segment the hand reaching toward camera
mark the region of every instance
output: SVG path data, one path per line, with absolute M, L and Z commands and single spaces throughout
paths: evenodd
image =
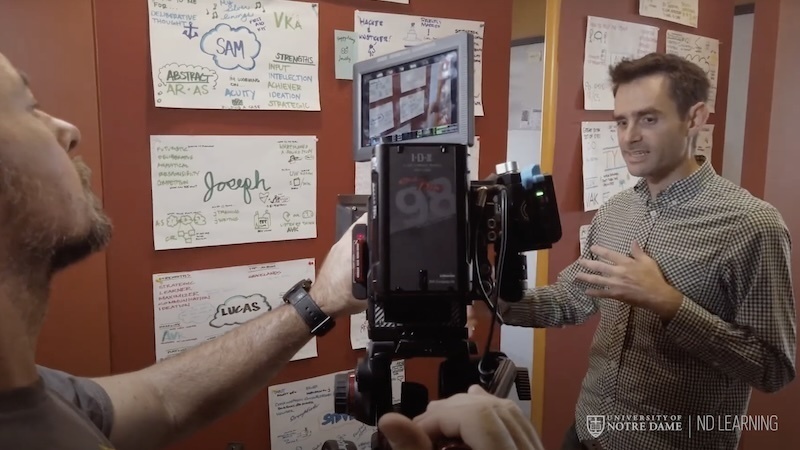
M 390 444 L 393 450 L 430 450 L 434 448 L 433 443 L 442 439 L 459 439 L 473 450 L 545 450 L 531 423 L 513 401 L 499 398 L 488 393 L 479 386 L 475 385 L 471 387 L 467 393 L 458 394 L 443 400 L 432 401 L 425 412 L 412 420 L 398 413 L 387 413 L 378 422 L 378 427 Z

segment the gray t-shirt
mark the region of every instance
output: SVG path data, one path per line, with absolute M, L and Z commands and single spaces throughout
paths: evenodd
M 113 411 L 110 399 L 104 390 L 97 384 L 86 378 L 76 377 L 63 372 L 42 367 L 38 367 L 40 378 L 34 386 L 0 392 L 0 449 L 53 450 L 110 450 L 114 448 L 109 441 L 113 418 Z

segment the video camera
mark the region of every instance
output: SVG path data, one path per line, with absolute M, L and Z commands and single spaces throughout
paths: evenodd
M 468 152 L 474 140 L 473 88 L 473 35 L 464 32 L 355 64 L 354 75 L 356 116 L 354 160 L 370 164 L 370 194 L 340 197 L 338 224 L 340 233 L 365 212 L 368 223 L 353 226 L 353 296 L 367 301 L 368 341 L 366 358 L 360 359 L 354 371 L 335 376 L 335 411 L 374 426 L 382 415 L 393 410 L 412 418 L 426 410 L 429 396 L 424 384 L 403 382 L 399 405 L 392 404 L 391 361 L 419 357 L 444 357 L 439 370 L 439 398 L 446 398 L 478 383 L 494 395 L 505 397 L 516 382 L 519 399 L 531 400 L 527 369 L 518 368 L 503 353 L 490 351 L 491 334 L 499 318 L 498 298 L 511 302 L 523 299 L 527 276 L 525 252 L 549 248 L 561 238 L 561 228 L 552 178 L 534 166 L 520 170 L 514 161 L 498 164 L 495 175 L 485 180 L 470 179 Z M 483 356 L 467 337 L 467 306 L 476 300 L 486 301 L 495 316 Z M 379 433 L 373 436 L 372 449 L 386 448 Z

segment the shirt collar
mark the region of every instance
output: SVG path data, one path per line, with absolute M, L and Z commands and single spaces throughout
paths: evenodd
M 673 205 L 684 202 L 694 197 L 716 174 L 710 164 L 710 160 L 706 159 L 697 170 L 687 177 L 674 182 L 657 195 L 655 201 L 658 202 L 668 202 Z M 641 178 L 634 187 L 634 191 L 638 193 L 643 200 L 650 200 L 650 194 L 649 187 L 645 179 Z

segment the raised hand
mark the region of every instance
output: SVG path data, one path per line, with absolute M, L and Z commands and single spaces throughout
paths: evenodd
M 591 252 L 602 260 L 579 259 L 579 265 L 597 274 L 577 273 L 576 279 L 600 287 L 599 289 L 587 289 L 586 294 L 590 296 L 615 299 L 631 305 L 648 309 L 667 319 L 672 318 L 681 306 L 684 296 L 666 281 L 657 262 L 644 252 L 635 240 L 631 247 L 631 257 L 597 245 L 591 247 Z

